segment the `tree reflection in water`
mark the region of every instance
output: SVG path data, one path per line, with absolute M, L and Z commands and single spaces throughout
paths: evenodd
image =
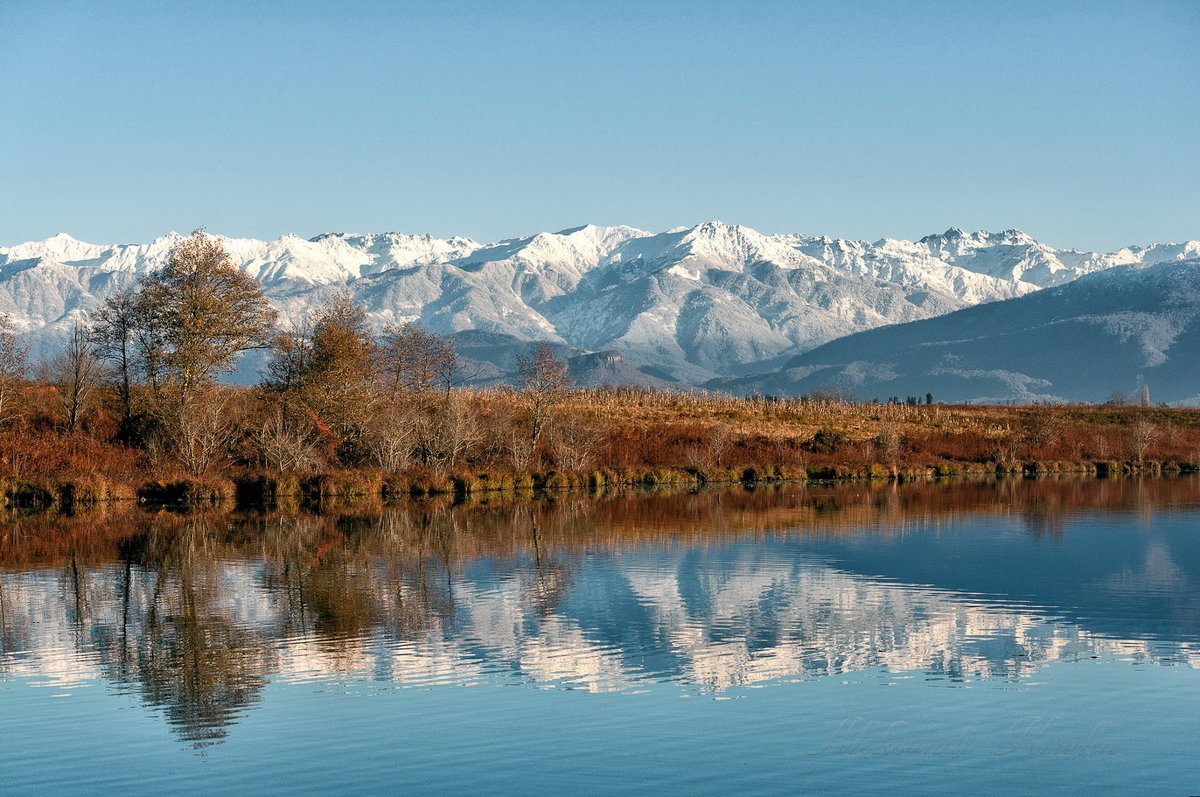
M 269 678 L 326 673 L 372 673 L 375 677 L 433 679 L 492 667 L 552 682 L 616 682 L 641 665 L 642 676 L 723 687 L 781 673 L 829 673 L 923 657 L 919 667 L 958 678 L 984 671 L 1018 677 L 1034 661 L 1086 643 L 1013 610 L 952 603 L 959 628 L 933 624 L 939 594 L 852 578 L 837 570 L 756 558 L 753 544 L 723 560 L 694 566 L 684 561 L 737 540 L 886 540 L 975 518 L 1022 517 L 1030 535 L 1060 537 L 1077 513 L 1112 509 L 1140 516 L 1187 511 L 1200 501 L 1200 479 L 1087 481 L 1060 478 L 955 484 L 798 486 L 590 498 L 562 496 L 539 500 L 492 499 L 486 503 L 327 507 L 315 512 L 246 512 L 146 513 L 133 508 L 72 517 L 41 515 L 8 519 L 0 528 L 0 678 L 52 673 L 61 680 L 99 675 L 160 711 L 181 739 L 200 747 L 217 742 L 259 701 Z M 605 574 L 581 580 L 589 560 L 618 571 L 627 554 L 661 549 L 664 570 L 628 569 L 619 597 L 635 611 L 597 605 Z M 1005 643 L 1021 651 L 972 652 L 963 623 L 976 611 L 992 612 L 979 623 L 1011 629 Z M 1154 553 L 1158 581 L 1182 578 L 1166 550 Z
M 186 517 L 170 524 L 152 523 L 148 530 L 124 540 L 120 546 L 125 562 L 121 580 L 121 614 L 118 628 L 81 618 L 80 625 L 90 625 L 101 668 L 115 683 L 138 691 L 149 704 L 161 709 L 180 737 L 200 747 L 223 739 L 227 727 L 259 700 L 259 694 L 276 662 L 275 648 L 251 627 L 237 622 L 220 596 L 222 592 L 238 586 L 230 581 L 220 560 L 215 558 L 210 518 Z M 103 636 L 106 631 L 117 636 L 108 645 Z

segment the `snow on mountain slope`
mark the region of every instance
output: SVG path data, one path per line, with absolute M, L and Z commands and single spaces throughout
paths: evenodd
M 955 228 L 914 242 L 885 239 L 874 243 L 798 235 L 765 235 L 749 228 L 715 221 L 656 234 L 634 228 L 588 226 L 483 244 L 461 237 L 441 239 L 426 235 L 329 233 L 307 240 L 291 234 L 273 241 L 224 239 L 229 254 L 288 316 L 306 311 L 332 292 L 346 287 L 365 303 L 375 324 L 414 321 L 445 334 L 474 329 L 524 340 L 547 340 L 592 352 L 618 350 L 634 368 L 653 367 L 655 373 L 687 383 L 759 371 L 835 338 L 880 326 L 933 317 L 981 303 L 1009 299 L 1121 264 L 1173 261 L 1200 255 L 1200 242 L 1132 247 L 1108 254 L 1053 249 L 1018 231 L 966 233 Z M 180 236 L 173 232 L 147 244 L 93 245 L 64 235 L 0 249 L 0 313 L 10 313 L 38 355 L 47 353 L 64 338 L 67 330 L 112 291 L 163 265 Z
M 867 331 L 844 337 L 790 359 L 778 372 L 722 382 L 718 386 L 735 391 L 795 394 L 826 388 L 850 389 L 859 399 L 932 394 L 943 401 L 1104 401 L 1116 390 L 1132 395 L 1147 384 L 1155 401 L 1200 404 L 1200 258 L 1116 267 L 1079 278 L 1074 282 L 1015 299 L 968 308 L 937 318 Z

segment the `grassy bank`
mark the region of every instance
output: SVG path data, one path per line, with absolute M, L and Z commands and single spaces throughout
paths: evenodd
M 510 391 L 463 391 L 408 407 L 388 468 L 351 429 L 336 434 L 326 429 L 292 441 L 301 453 L 290 460 L 265 455 L 267 422 L 270 410 L 255 390 L 230 388 L 222 396 L 228 420 L 216 450 L 201 473 L 189 472 L 151 437 L 124 440 L 116 420 L 99 408 L 73 430 L 51 411 L 30 411 L 0 433 L 0 489 L 6 506 L 32 509 L 130 501 L 158 504 L 264 503 L 330 499 L 402 500 L 428 496 L 572 490 L 590 492 L 630 486 L 734 484 L 808 480 L 875 479 L 915 481 L 963 475 L 1077 473 L 1111 476 L 1132 473 L 1194 472 L 1200 465 L 1200 410 L 1105 406 L 976 406 L 855 404 L 803 399 L 770 400 L 618 389 L 570 391 L 556 401 L 536 438 L 530 434 L 530 397 Z

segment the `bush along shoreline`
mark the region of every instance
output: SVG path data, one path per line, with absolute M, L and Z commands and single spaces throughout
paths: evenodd
M 537 496 L 558 493 L 605 495 L 627 489 L 662 488 L 693 490 L 715 486 L 753 487 L 762 484 L 864 481 L 931 482 L 945 479 L 1069 475 L 1105 478 L 1142 475 L 1180 475 L 1200 472 L 1192 462 L 1166 462 L 1070 461 L 1027 461 L 1015 469 L 979 462 L 947 462 L 934 465 L 887 468 L 876 463 L 866 467 L 825 465 L 804 469 L 766 465 L 735 468 L 658 467 L 647 469 L 597 469 L 584 472 L 500 473 L 483 472 L 386 474 L 379 471 L 334 471 L 302 476 L 253 472 L 226 475 L 149 480 L 136 486 L 111 482 L 102 478 L 86 479 L 8 480 L 0 484 L 4 508 L 12 510 L 53 510 L 71 512 L 112 503 L 134 503 L 150 507 L 221 505 L 232 502 L 242 506 L 273 507 L 311 505 L 330 500 L 400 502 L 443 496 L 457 499 L 495 495 Z

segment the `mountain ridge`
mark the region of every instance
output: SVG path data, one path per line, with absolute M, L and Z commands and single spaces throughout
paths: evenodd
M 949 402 L 1046 401 L 1105 401 L 1118 392 L 1132 396 L 1144 386 L 1151 388 L 1153 400 L 1200 406 L 1200 257 L 1186 260 L 1124 265 L 1086 275 L 1072 282 L 1002 302 L 979 305 L 934 318 L 851 334 L 790 358 L 776 371 L 710 383 L 733 392 L 791 394 L 834 388 L 854 393 L 860 399 L 932 394 Z
M 412 321 L 445 335 L 475 329 L 523 340 L 546 340 L 589 352 L 618 351 L 634 370 L 650 366 L 667 380 L 687 385 L 741 375 L 763 363 L 778 363 L 843 336 L 879 327 L 940 316 L 966 307 L 1018 297 L 1120 265 L 1143 264 L 1200 256 L 1200 241 L 1127 247 L 1108 254 L 1050 247 L 1017 230 L 965 232 L 958 227 L 914 241 L 886 238 L 871 242 L 796 234 L 763 234 L 747 226 L 712 221 L 656 233 L 634 227 L 585 225 L 484 243 L 465 237 L 398 233 L 325 233 L 306 239 L 292 233 L 273 240 L 221 238 L 237 266 L 257 279 L 285 318 L 298 316 L 338 289 L 349 289 L 377 325 Z M 9 313 L 36 353 L 48 353 L 111 291 L 164 264 L 180 235 L 171 232 L 145 244 L 90 244 L 64 234 L 0 249 L 0 313 Z

